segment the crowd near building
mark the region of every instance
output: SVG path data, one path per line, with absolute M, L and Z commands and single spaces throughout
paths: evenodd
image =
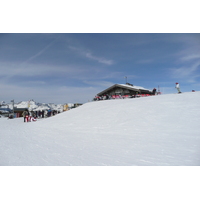
M 50 117 L 63 112 L 71 109 L 83 104 L 76 104 L 78 103 L 72 104 L 73 103 L 63 104 L 59 104 L 57 105 L 53 103 L 47 103 L 49 104 L 43 103 L 37 103 L 33 100 L 27 101 L 22 101 L 18 103 L 14 103 L 14 102 L 12 99 L 11 103 L 5 103 L 3 100 L 0 104 L 0 117 L 16 118 L 23 117 L 24 117 L 23 114 L 25 111 L 28 111 L 28 116 L 30 117 L 39 119 L 40 118 L 45 118 Z

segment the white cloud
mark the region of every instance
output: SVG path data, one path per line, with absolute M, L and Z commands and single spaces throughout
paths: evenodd
M 64 75 L 68 76 L 77 75 L 84 72 L 88 73 L 88 69 L 80 66 L 69 65 L 63 66 L 58 66 L 42 64 L 19 63 L 4 62 L 0 62 L 1 77 L 2 75 L 3 77 L 1 80 L 1 81 L 6 80 L 8 80 L 16 76 L 32 77 L 37 76 L 44 76 L 48 77 L 50 75 L 64 76 Z
M 192 82 L 191 83 L 195 82 L 195 79 L 200 76 L 200 75 L 196 73 L 197 71 L 200 67 L 200 62 L 197 62 L 191 66 L 185 66 L 173 69 L 171 69 L 172 75 L 173 78 L 182 79 L 183 79 L 188 82 Z
M 114 83 L 106 81 L 84 81 L 84 83 L 94 86 L 106 87 L 104 88 L 109 87 L 113 85 L 114 85 Z
M 114 64 L 113 60 L 109 60 L 101 57 L 94 56 L 90 53 L 86 53 L 86 57 L 90 59 L 98 61 L 100 63 L 107 64 L 105 65 L 110 65 Z
M 198 59 L 200 59 L 200 54 L 190 54 L 192 55 L 188 55 L 181 57 L 182 62 L 183 61 L 190 61 Z
M 181 79 L 189 83 L 196 83 L 199 76 L 200 62 L 200 56 L 199 39 L 199 35 L 196 35 L 196 34 L 191 37 L 191 35 L 189 34 L 185 35 L 185 34 L 180 37 L 180 40 L 184 46 L 180 52 L 176 54 L 177 58 L 177 62 L 176 62 L 180 67 L 176 68 L 171 70 L 173 79 L 174 78 Z
M 155 60 L 153 59 L 146 59 L 142 60 L 139 60 L 135 63 L 142 64 L 148 64 L 153 62 Z
M 53 45 L 53 42 L 54 44 L 56 40 L 53 41 L 46 46 L 41 50 L 34 55 L 30 57 L 30 58 L 23 62 L 25 62 L 26 63 L 36 58 L 41 55 L 48 49 Z
M 95 56 L 90 52 L 87 50 L 83 50 L 83 49 L 72 46 L 69 46 L 69 50 L 70 49 L 77 52 L 78 53 L 83 56 L 90 59 L 90 60 L 94 60 L 100 63 L 102 63 L 108 65 L 113 65 L 114 63 L 114 61 L 113 60 L 104 58 L 99 56 Z

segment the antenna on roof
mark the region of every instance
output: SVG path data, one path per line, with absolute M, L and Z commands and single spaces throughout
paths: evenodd
M 126 79 L 126 85 L 127 83 L 127 76 L 123 77 Z

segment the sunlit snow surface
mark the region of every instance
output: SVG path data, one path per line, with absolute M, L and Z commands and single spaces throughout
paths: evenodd
M 23 118 L 13 119 L 0 118 L 0 165 L 23 166 L 88 166 L 133 166 L 183 166 L 200 165 L 200 92 L 188 92 L 190 93 L 175 94 L 146 97 L 131 99 L 111 100 L 87 103 L 80 107 L 46 119 L 41 119 L 36 122 L 24 123 Z

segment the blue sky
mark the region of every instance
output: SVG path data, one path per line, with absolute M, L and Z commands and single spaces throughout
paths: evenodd
M 91 99 L 99 92 L 116 83 L 125 83 L 125 77 L 126 75 L 129 83 L 149 89 L 160 86 L 162 94 L 175 93 L 175 82 L 179 82 L 181 87 L 182 92 L 188 92 L 193 90 L 200 91 L 200 34 L 191 33 L 187 34 L 182 33 L 178 34 L 168 33 L 78 33 L 40 33 L 36 34 L 26 33 L 11 33 L 9 34 L 0 34 L 0 87 L 1 91 L 0 96 L 0 101 L 10 102 L 13 98 L 16 102 L 33 99 L 37 102 L 54 103 L 73 103 L 77 102 L 84 103 Z

